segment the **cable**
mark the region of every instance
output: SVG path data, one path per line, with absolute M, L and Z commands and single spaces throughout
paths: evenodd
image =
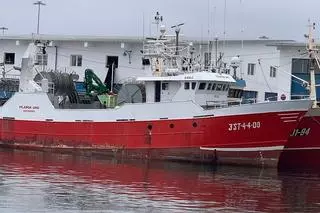
M 258 63 L 262 72 L 264 79 L 270 91 L 272 92 L 272 90 L 268 82 L 264 73 L 264 71 L 261 65 L 260 59 L 258 59 Z

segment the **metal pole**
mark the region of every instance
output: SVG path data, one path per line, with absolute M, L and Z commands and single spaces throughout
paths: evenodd
M 39 34 L 40 22 L 40 14 L 41 6 L 45 6 L 46 4 L 41 1 L 38 1 L 34 3 L 34 5 L 38 5 L 38 10 L 37 25 L 37 34 Z
M 218 39 L 216 36 L 215 41 L 215 65 L 217 68 L 218 64 Z
M 113 92 L 113 88 L 114 78 L 113 80 L 114 76 L 114 63 L 115 65 L 114 61 L 112 64 L 111 77 L 111 93 Z
M 57 67 L 58 57 L 58 46 L 55 46 L 55 71 L 57 71 Z
M 313 33 L 315 27 L 315 23 L 309 23 L 309 27 L 308 44 L 308 49 L 309 55 L 310 61 L 309 59 L 310 69 L 309 67 L 310 75 L 310 98 L 313 102 L 313 103 L 312 107 L 315 108 L 317 107 L 317 101 L 315 83 L 315 72 L 314 68 L 315 60 L 315 52 L 316 50 L 314 42 Z
M 179 55 L 178 51 L 179 49 L 178 50 L 179 41 L 179 37 L 178 39 L 180 31 L 180 26 L 184 25 L 184 23 L 180 23 L 182 24 L 178 24 L 171 27 L 171 28 L 175 28 L 176 38 L 176 50 L 175 55 Z
M 179 55 L 178 49 L 179 43 L 179 35 L 180 29 L 178 28 L 175 30 L 176 34 L 176 53 L 174 54 Z

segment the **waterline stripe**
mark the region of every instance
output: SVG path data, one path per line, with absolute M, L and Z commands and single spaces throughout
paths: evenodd
M 234 152 L 242 152 L 265 151 L 274 151 L 283 150 L 284 146 L 271 146 L 269 147 L 257 147 L 239 148 L 227 148 L 209 147 L 200 147 L 200 150 L 213 151 L 217 151 Z
M 302 147 L 300 148 L 284 148 L 284 150 L 320 150 L 320 147 Z

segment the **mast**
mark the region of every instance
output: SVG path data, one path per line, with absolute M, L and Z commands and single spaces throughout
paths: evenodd
M 310 98 L 313 102 L 313 103 L 312 107 L 315 108 L 317 107 L 316 86 L 315 81 L 315 72 L 314 68 L 316 60 L 317 60 L 315 55 L 316 49 L 313 36 L 313 32 L 315 28 L 315 23 L 313 23 L 311 24 L 309 20 L 309 33 L 307 37 L 308 39 L 308 45 L 309 59 L 310 57 L 309 63 L 310 81 Z
M 175 28 L 176 38 L 176 49 L 175 54 L 178 55 L 179 55 L 179 40 L 180 26 L 184 25 L 184 23 L 182 23 L 172 26 L 171 27 L 171 28 Z

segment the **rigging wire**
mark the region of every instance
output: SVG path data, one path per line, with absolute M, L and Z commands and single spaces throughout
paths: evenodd
M 264 71 L 261 64 L 261 60 L 259 59 L 258 58 L 258 63 L 262 72 L 263 77 L 271 93 L 273 91 L 269 84 L 269 83 L 266 78 Z

